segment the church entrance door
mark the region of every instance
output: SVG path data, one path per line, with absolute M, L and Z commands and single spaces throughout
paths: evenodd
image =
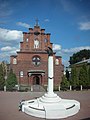
M 35 75 L 33 78 L 33 85 L 40 85 L 40 80 L 39 76 Z

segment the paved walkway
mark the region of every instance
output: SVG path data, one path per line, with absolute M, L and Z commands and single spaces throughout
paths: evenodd
M 19 102 L 23 99 L 27 100 L 32 99 L 36 97 L 42 96 L 45 93 L 39 92 L 0 92 L 0 120 L 46 120 L 44 119 L 38 118 L 26 115 L 27 114 L 18 111 L 18 106 Z M 65 92 L 57 92 L 58 95 L 62 98 L 74 99 L 80 101 L 81 105 L 81 109 L 80 109 L 79 113 L 78 113 L 75 115 L 71 117 L 64 119 L 59 119 L 62 120 L 90 120 L 90 90 L 88 91 L 75 91 L 67 92 L 69 91 Z

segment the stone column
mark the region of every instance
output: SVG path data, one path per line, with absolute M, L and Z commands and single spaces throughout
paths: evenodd
M 80 87 L 80 88 L 82 92 L 82 84 Z
M 4 90 L 6 93 L 6 86 L 4 86 Z
M 33 90 L 33 86 L 31 84 L 31 93 Z
M 43 86 L 44 85 L 44 81 L 45 77 L 44 73 L 42 73 L 41 78 L 41 85 Z
M 29 78 L 30 82 L 29 80 L 30 84 L 31 91 L 33 91 L 33 79 L 32 81 L 33 78 L 31 74 L 32 73 L 29 74 L 30 80 Z
M 72 86 L 70 84 L 70 92 L 72 90 Z
M 53 65 L 53 56 L 49 56 L 48 59 L 48 94 L 51 95 L 53 94 L 53 79 L 54 75 L 53 77 L 54 70 Z
M 59 86 L 59 92 L 60 90 L 60 84 Z

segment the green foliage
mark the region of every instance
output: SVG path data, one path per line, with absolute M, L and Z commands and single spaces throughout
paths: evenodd
M 13 88 L 13 86 L 14 88 L 17 83 L 17 79 L 16 76 L 13 72 L 12 69 L 8 75 L 8 76 L 6 84 L 8 90 L 12 90 Z
M 2 61 L 1 65 L 2 65 L 3 76 L 5 76 L 6 75 L 7 65 L 5 62 L 6 61 Z
M 76 53 L 75 53 L 71 56 L 69 61 L 71 65 L 78 62 L 82 61 L 83 58 L 88 59 L 90 58 L 90 50 L 87 50 L 85 49 L 80 51 Z
M 3 67 L 1 63 L 0 65 L 0 89 L 3 89 L 5 84 L 5 81 L 3 71 Z
M 63 90 L 67 90 L 68 87 L 69 89 L 69 85 L 70 85 L 68 80 L 67 80 L 66 76 L 63 76 L 61 84 L 61 89 Z
M 70 77 L 69 72 L 70 71 L 66 70 L 66 77 L 68 81 Z
M 86 87 L 90 86 L 90 66 L 87 66 L 87 64 L 83 64 L 82 66 L 79 66 L 79 69 L 77 66 L 73 65 L 71 71 L 71 76 L 70 83 L 73 87 L 74 89 L 79 87 L 81 85 L 85 87 L 83 88 L 88 88 Z
M 84 50 L 86 49 L 82 50 L 74 54 L 72 54 L 74 55 L 70 57 L 70 61 L 69 61 L 71 65 L 72 69 L 71 74 L 71 81 L 70 79 L 71 84 L 73 87 L 77 87 L 79 84 L 79 86 L 82 85 L 86 87 L 90 86 L 90 65 L 86 63 L 84 63 L 80 65 L 78 64 L 79 65 L 74 64 L 81 61 L 85 58 L 85 59 L 89 59 L 90 57 L 90 50 Z
M 75 87 L 79 85 L 79 84 L 77 72 L 76 67 L 74 66 L 71 71 L 71 77 L 70 84 L 75 88 L 77 88 Z
M 79 84 L 84 86 L 88 86 L 88 75 L 86 65 L 83 65 L 80 70 L 79 75 Z
M 90 85 L 90 67 L 89 65 L 88 74 L 88 85 Z

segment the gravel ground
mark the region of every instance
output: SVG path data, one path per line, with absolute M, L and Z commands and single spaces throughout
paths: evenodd
M 21 112 L 18 111 L 18 107 L 19 103 L 22 99 L 27 100 L 32 99 L 36 97 L 42 96 L 45 93 L 41 92 L 0 92 L 0 120 L 46 120 L 44 119 L 38 118 L 27 115 L 25 113 Z M 59 119 L 62 120 L 90 120 L 90 90 L 86 91 L 73 91 L 61 92 L 57 92 L 57 93 L 61 98 L 74 99 L 79 101 L 81 105 L 81 109 L 80 109 L 79 113 L 78 113 L 75 115 L 71 117 L 69 117 L 65 119 Z

